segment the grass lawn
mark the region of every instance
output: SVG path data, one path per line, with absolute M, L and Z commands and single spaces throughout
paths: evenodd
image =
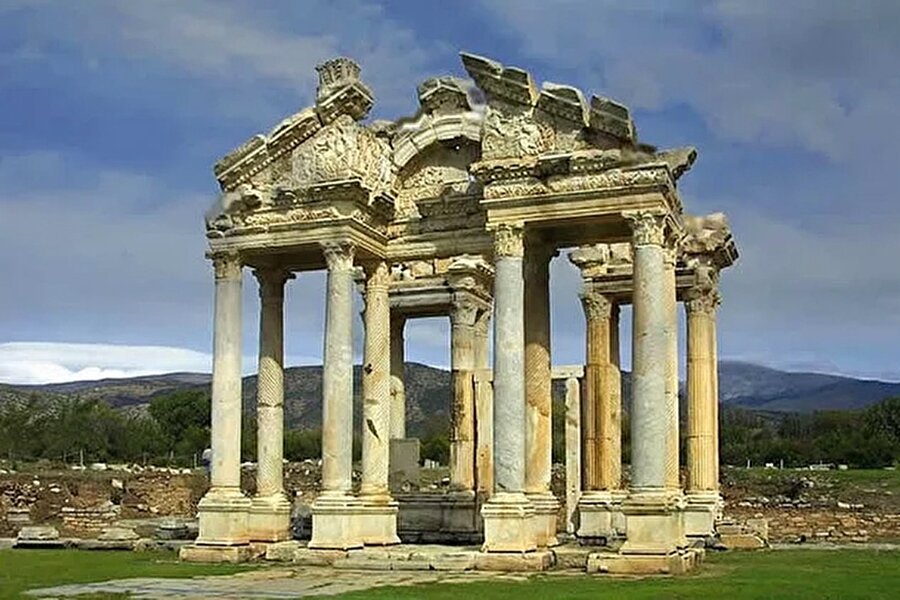
M 719 600 L 786 598 L 791 600 L 814 599 L 900 599 L 900 551 L 848 550 L 779 550 L 741 553 L 712 554 L 698 573 L 679 577 L 659 577 L 636 580 L 598 576 L 579 576 L 553 575 L 537 576 L 522 582 L 482 582 L 446 585 L 428 585 L 413 587 L 383 588 L 340 596 L 345 599 L 448 599 L 471 598 L 481 600 L 524 600 L 529 598 L 603 600 L 685 599 L 692 600 L 709 598 Z
M 900 551 L 798 549 L 743 553 L 711 554 L 699 572 L 688 576 L 633 579 L 560 573 L 532 577 L 526 581 L 491 581 L 467 583 L 430 584 L 411 587 L 381 588 L 340 596 L 346 599 L 445 599 L 474 598 L 478 600 L 543 598 L 554 599 L 724 599 L 767 598 L 812 599 L 900 599 Z M 180 564 L 173 553 L 144 553 L 36 550 L 30 551 L 0 551 L 0 599 L 15 598 L 24 590 L 70 583 L 83 583 L 135 577 L 183 577 L 230 574 L 258 566 Z M 111 598 L 117 596 L 90 596 L 94 598 Z
M 117 552 L 36 549 L 32 550 L 0 550 L 0 599 L 19 598 L 23 590 L 67 584 L 84 583 L 135 577 L 161 577 L 172 578 L 205 575 L 224 575 L 238 572 L 254 566 L 218 565 L 206 565 L 179 562 L 174 552 Z

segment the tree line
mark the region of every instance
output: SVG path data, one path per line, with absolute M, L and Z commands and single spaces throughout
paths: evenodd
M 183 390 L 155 397 L 146 408 L 114 409 L 101 400 L 72 397 L 43 397 L 35 393 L 27 399 L 0 403 L 0 457 L 15 461 L 51 460 L 61 462 L 128 462 L 150 464 L 196 465 L 204 449 L 210 445 L 210 399 L 204 390 Z M 777 414 L 722 407 L 720 426 L 720 452 L 722 464 L 744 465 L 748 460 L 757 466 L 767 462 L 795 466 L 823 462 L 870 468 L 891 465 L 900 461 L 900 398 L 889 398 L 864 410 L 819 412 L 811 414 Z M 288 460 L 318 459 L 321 455 L 321 429 L 286 429 L 283 452 Z M 446 419 L 433 419 L 425 424 L 421 433 L 421 457 L 447 464 L 449 457 L 449 424 Z M 553 420 L 553 461 L 565 461 L 564 428 L 564 405 L 554 401 Z M 256 419 L 243 418 L 242 459 L 256 460 Z M 623 461 L 629 461 L 629 431 L 627 415 L 623 415 Z M 361 446 L 358 434 L 354 437 L 354 457 L 358 460 Z

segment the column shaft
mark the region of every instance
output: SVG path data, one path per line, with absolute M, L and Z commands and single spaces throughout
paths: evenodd
M 452 397 L 450 451 L 450 486 L 453 491 L 472 491 L 475 486 L 475 395 L 474 380 L 475 356 L 475 325 L 478 313 L 478 307 L 468 299 L 458 298 L 454 303 L 451 313 L 451 373 Z
M 212 440 L 211 487 L 240 491 L 241 403 L 241 321 L 242 317 L 241 306 L 242 287 L 240 258 L 235 254 L 214 256 L 215 280 L 215 308 L 212 392 L 211 436 Z
M 322 478 L 323 495 L 332 496 L 350 495 L 351 489 L 352 447 L 352 305 L 353 277 L 353 246 L 346 243 L 322 244 L 328 268 L 327 283 L 323 379 Z
M 550 493 L 552 463 L 552 423 L 550 299 L 549 294 L 549 262 L 553 254 L 537 243 L 526 248 L 524 270 L 525 366 L 526 438 L 526 472 L 525 493 Z
M 394 439 L 401 439 L 406 437 L 405 424 L 405 412 L 406 404 L 404 375 L 405 371 L 405 331 L 406 317 L 401 315 L 391 315 L 390 325 L 391 329 L 390 350 L 391 370 L 391 407 L 390 412 L 391 430 L 390 437 Z
M 523 493 L 525 480 L 525 427 L 524 359 L 523 268 L 522 261 L 523 245 L 521 229 L 509 228 L 496 231 L 494 336 L 494 441 L 495 493 Z
M 389 275 L 386 263 L 381 261 L 370 267 L 367 275 L 365 311 L 365 353 L 363 371 L 362 481 L 360 493 L 365 496 L 389 497 L 388 486 L 389 444 L 391 429 L 391 380 L 390 311 L 388 292 Z
M 634 230 L 633 317 L 633 373 L 632 377 L 633 397 L 631 416 L 632 478 L 632 490 L 662 490 L 666 484 L 667 443 L 670 420 L 666 404 L 668 339 L 666 326 L 667 316 L 665 293 L 663 245 L 664 226 L 662 219 L 648 213 L 637 213 L 631 217 Z
M 586 321 L 586 357 L 584 382 L 585 396 L 582 402 L 582 435 L 584 441 L 582 455 L 583 483 L 584 489 L 589 491 L 619 489 L 621 482 L 621 414 L 620 382 L 617 365 L 612 363 L 613 338 L 613 313 L 617 316 L 617 308 L 610 299 L 587 287 L 581 295 Z
M 686 301 L 687 315 L 687 354 L 688 428 L 687 435 L 688 493 L 718 490 L 718 438 L 715 348 L 715 299 L 712 293 L 691 293 Z
M 481 313 L 475 326 L 475 367 L 476 371 L 475 392 L 476 454 L 476 490 L 484 496 L 489 496 L 493 490 L 493 397 L 492 384 L 490 376 L 489 335 L 491 316 L 491 312 L 487 310 Z
M 679 405 L 678 390 L 679 386 L 677 361 L 678 357 L 677 324 L 676 257 L 675 248 L 667 247 L 664 251 L 664 296 L 666 317 L 665 321 L 667 346 L 666 353 L 666 407 L 669 423 L 667 431 L 666 472 L 666 487 L 675 490 L 680 489 L 679 432 Z
M 283 406 L 284 402 L 283 331 L 283 315 L 284 283 L 293 275 L 281 269 L 262 269 L 255 272 L 260 288 L 261 311 L 260 316 L 259 359 L 257 382 L 257 419 L 258 423 L 257 442 L 257 496 L 283 496 Z

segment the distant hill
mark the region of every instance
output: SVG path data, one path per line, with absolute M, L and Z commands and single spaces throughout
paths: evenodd
M 900 396 L 900 384 L 873 380 L 864 380 L 836 375 L 782 371 L 749 363 L 722 360 L 719 364 L 720 402 L 756 410 L 786 412 L 812 412 L 818 410 L 848 410 L 864 408 L 887 397 Z
M 762 412 L 811 412 L 816 410 L 855 409 L 863 408 L 890 396 L 900 396 L 900 383 L 863 380 L 824 374 L 787 372 L 743 362 L 723 361 L 719 364 L 720 396 L 723 404 Z M 164 375 L 70 383 L 23 386 L 0 385 L 0 402 L 25 399 L 35 393 L 60 397 L 74 395 L 102 400 L 117 408 L 141 410 L 156 396 L 185 388 L 208 388 L 211 375 L 199 373 L 173 373 Z M 450 375 L 447 371 L 416 363 L 406 363 L 407 411 L 409 435 L 420 435 L 428 429 L 430 423 L 446 423 L 449 413 L 449 393 Z M 288 427 L 317 427 L 321 422 L 321 398 L 322 370 L 320 366 L 289 367 L 285 373 L 286 421 Z M 244 409 L 252 414 L 255 410 L 256 376 L 244 377 L 243 391 Z M 361 369 L 357 365 L 354 369 L 354 414 L 357 426 L 360 418 Z M 623 395 L 626 412 L 630 406 L 630 374 L 623 373 Z M 556 382 L 553 394 L 559 399 L 563 393 L 562 382 Z

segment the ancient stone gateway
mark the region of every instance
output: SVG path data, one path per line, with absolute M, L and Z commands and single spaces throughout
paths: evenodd
M 461 60 L 472 81 L 443 76 L 420 84 L 418 114 L 393 122 L 362 123 L 374 102 L 356 63 L 343 57 L 321 64 L 316 102 L 224 157 L 214 168 L 223 192 L 220 205 L 207 218 L 207 234 L 215 275 L 215 311 L 211 487 L 199 505 L 200 534 L 196 544 L 182 551 L 185 559 L 241 560 L 261 543 L 288 540 L 290 507 L 282 482 L 284 285 L 299 272 L 327 268 L 323 390 L 322 489 L 312 508 L 312 538 L 304 552 L 331 556 L 349 549 L 397 544 L 406 531 L 437 541 L 444 534 L 482 543 L 475 565 L 504 569 L 503 556 L 534 556 L 527 564 L 540 569 L 551 563 L 561 504 L 551 491 L 551 380 L 549 262 L 563 248 L 583 275 L 582 301 L 586 318 L 586 359 L 583 367 L 566 368 L 568 473 L 566 508 L 570 532 L 598 550 L 587 562 L 588 570 L 615 572 L 683 572 L 703 556 L 695 541 L 713 536 L 722 504 L 718 489 L 716 335 L 719 271 L 738 256 L 724 215 L 694 217 L 685 213 L 675 185 L 697 157 L 692 148 L 661 151 L 638 141 L 628 108 L 614 101 L 548 82 L 537 88 L 528 72 L 464 52 Z M 451 492 L 439 497 L 400 493 L 389 485 L 391 441 L 404 439 L 403 326 L 409 318 L 437 315 L 451 318 Z M 261 297 L 258 402 L 258 493 L 249 499 L 240 490 L 241 352 L 241 272 L 252 267 Z M 362 482 L 357 494 L 351 487 L 352 405 L 352 297 L 356 285 L 365 295 L 365 346 L 363 371 Z M 633 402 L 630 414 L 632 454 L 630 484 L 622 479 L 619 305 L 633 306 Z M 687 485 L 680 482 L 676 305 L 681 299 L 688 309 Z M 493 368 L 489 364 L 488 332 L 493 325 Z

